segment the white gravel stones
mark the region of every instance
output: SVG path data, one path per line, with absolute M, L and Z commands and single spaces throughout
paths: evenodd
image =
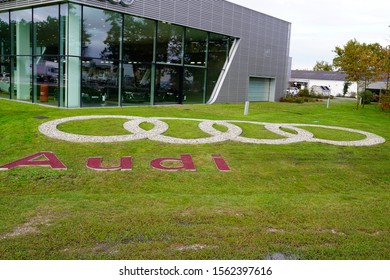
M 145 139 L 142 134 L 133 134 L 113 136 L 93 136 L 83 135 L 68 133 L 61 131 L 56 127 L 59 125 L 67 122 L 74 121 L 97 119 L 113 118 L 134 120 L 137 117 L 106 115 L 100 116 L 81 116 L 64 118 L 52 121 L 46 122 L 39 126 L 39 131 L 49 137 L 61 140 L 72 142 L 92 142 L 99 143 L 120 142 L 131 141 L 136 140 Z
M 232 120 L 221 120 L 217 121 L 200 119 L 168 118 L 169 117 L 154 118 L 148 118 L 129 116 L 103 115 L 99 116 L 83 116 L 64 118 L 43 123 L 39 127 L 39 131 L 48 137 L 71 142 L 109 143 L 110 142 L 124 142 L 145 139 L 167 143 L 176 144 L 204 144 L 231 141 L 256 144 L 264 144 L 277 145 L 301 142 L 316 142 L 334 145 L 345 146 L 370 146 L 384 143 L 385 139 L 375 134 L 353 129 L 339 127 L 307 124 L 285 124 Z M 104 119 L 109 118 L 123 119 L 127 120 L 123 126 L 125 130 L 129 131 L 129 134 L 112 136 L 93 136 L 74 134 L 60 131 L 57 126 L 70 121 L 76 121 L 94 119 Z M 162 120 L 182 120 L 199 122 L 198 128 L 211 136 L 211 137 L 188 139 L 172 137 L 163 135 L 169 128 L 168 124 Z M 319 127 L 327 129 L 341 130 L 364 135 L 366 138 L 362 140 L 350 141 L 337 141 L 315 138 L 313 134 L 299 127 L 310 127 Z M 242 137 L 242 129 L 232 123 L 247 123 L 264 126 L 268 130 L 285 138 L 280 139 L 262 139 Z M 150 123 L 155 126 L 149 130 L 144 130 L 139 125 L 144 122 Z M 226 132 L 219 131 L 213 127 L 214 123 L 228 128 Z M 296 134 L 291 133 L 281 130 L 281 127 L 296 131 Z

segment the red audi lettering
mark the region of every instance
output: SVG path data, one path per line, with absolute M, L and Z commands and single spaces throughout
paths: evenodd
M 229 166 L 225 160 L 223 159 L 221 155 L 217 154 L 213 154 L 212 157 L 216 166 L 218 170 L 223 172 L 227 172 L 231 171 L 230 167 Z
M 66 170 L 67 168 L 57 157 L 54 153 L 50 152 L 41 152 L 34 154 L 7 164 L 0 167 L 0 170 L 7 170 L 12 169 L 16 167 L 22 166 L 41 166 L 39 167 L 47 166 L 52 168 L 53 169 L 64 169 Z M 44 158 L 45 159 L 40 159 L 40 158 Z
M 111 167 L 102 167 L 102 158 L 100 157 L 90 157 L 87 162 L 87 167 L 94 170 L 101 171 L 114 171 L 118 170 L 125 171 L 131 171 L 132 169 L 132 157 L 121 157 L 119 166 Z
M 40 152 L 23 158 L 2 166 L 0 166 L 0 170 L 8 170 L 17 167 L 33 166 L 48 167 L 58 170 L 64 169 L 68 169 L 58 158 L 53 152 Z M 150 162 L 150 166 L 156 169 L 164 171 L 177 171 L 181 170 L 192 171 L 196 171 L 195 165 L 190 154 L 183 154 L 178 158 L 173 158 L 167 157 L 154 159 Z M 120 157 L 120 162 L 118 166 L 103 166 L 103 161 L 102 157 L 89 157 L 86 164 L 87 168 L 97 171 L 114 171 L 118 170 L 125 171 L 131 171 L 133 166 L 133 160 L 131 156 Z M 231 170 L 228 164 L 220 154 L 213 154 L 212 157 L 218 171 L 225 172 L 231 171 Z
M 168 171 L 176 171 L 183 170 L 192 171 L 196 171 L 196 169 L 192 159 L 191 155 L 187 154 L 184 154 L 179 157 L 181 158 L 158 158 L 151 161 L 150 165 L 154 168 L 159 170 Z M 179 164 L 179 166 L 177 166 L 171 167 L 167 166 L 166 167 L 167 163 L 175 164 L 175 165 Z

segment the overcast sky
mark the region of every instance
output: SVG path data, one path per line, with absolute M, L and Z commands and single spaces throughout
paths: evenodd
M 341 47 L 353 38 L 362 43 L 379 43 L 383 46 L 390 45 L 390 0 L 279 0 L 274 0 L 270 1 L 262 0 L 227 0 L 229 1 L 252 9 L 284 20 L 292 23 L 292 29 L 290 55 L 293 59 L 292 65 L 292 69 L 306 69 L 311 70 L 317 61 L 324 61 L 332 63 L 334 56 L 333 51 L 337 45 Z

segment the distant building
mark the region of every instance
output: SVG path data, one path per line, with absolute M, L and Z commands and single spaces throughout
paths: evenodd
M 347 74 L 338 72 L 318 71 L 296 70 L 291 70 L 291 78 L 289 82 L 290 86 L 295 87 L 302 89 L 306 88 L 312 90 L 318 94 L 337 96 L 343 95 L 343 91 L 346 78 Z M 357 84 L 353 83 L 348 87 L 347 96 L 357 92 Z
M 338 96 L 342 96 L 344 91 L 344 87 L 346 80 L 346 74 L 339 72 L 318 71 L 298 70 L 291 70 L 291 77 L 289 81 L 289 86 L 293 88 L 303 89 L 306 88 L 313 91 L 318 94 L 327 95 Z M 367 89 L 372 91 L 376 93 L 379 93 L 381 89 L 386 89 L 386 81 L 377 81 L 379 82 L 372 83 L 367 86 Z M 359 90 L 356 82 L 350 84 L 348 88 L 346 96 L 349 96 L 361 91 L 363 90 L 360 87 Z

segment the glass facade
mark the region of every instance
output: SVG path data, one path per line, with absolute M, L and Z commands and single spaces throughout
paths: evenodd
M 225 63 L 229 58 L 229 50 L 235 38 L 191 28 L 97 8 L 70 3 L 66 3 L 0 13 L 0 97 L 64 107 L 88 107 L 196 103 L 206 103 L 209 99 Z
M 40 102 L 54 105 L 58 105 L 59 91 L 59 74 L 61 57 L 60 59 L 60 35 L 59 30 L 60 26 L 59 15 L 59 6 L 48 6 L 50 7 L 35 8 L 33 15 L 33 49 L 33 70 L 32 68 L 33 78 L 32 97 L 35 102 Z
M 9 13 L 0 13 L 0 97 L 10 98 L 10 49 L 11 51 L 10 44 L 10 30 L 9 17 Z

